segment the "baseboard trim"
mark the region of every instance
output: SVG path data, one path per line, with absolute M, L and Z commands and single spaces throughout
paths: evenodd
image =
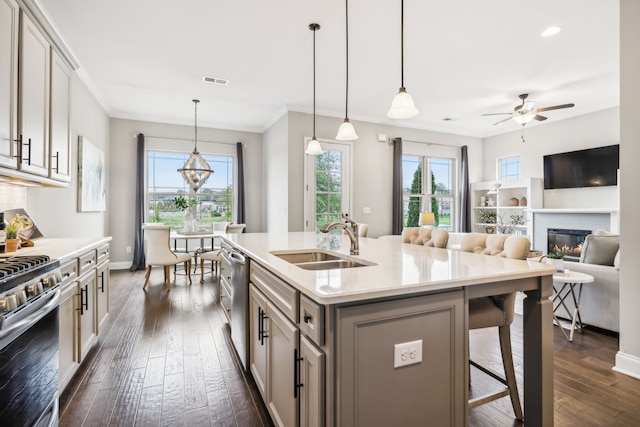
M 615 360 L 616 364 L 612 369 L 617 372 L 639 379 L 640 379 L 640 357 L 628 354 L 623 353 L 618 350 Z
M 123 270 L 128 269 L 132 266 L 131 261 L 127 262 L 111 262 L 110 265 L 110 270 Z

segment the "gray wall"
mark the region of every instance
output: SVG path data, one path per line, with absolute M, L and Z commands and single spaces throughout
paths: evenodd
M 157 137 L 183 139 L 184 146 L 175 147 L 179 151 L 193 151 L 193 127 L 117 119 L 111 119 L 111 138 L 110 149 L 112 162 L 110 166 L 111 174 L 109 181 L 109 207 L 108 211 L 109 233 L 113 238 L 111 249 L 111 260 L 116 266 L 121 268 L 132 260 L 132 254 L 126 254 L 126 246 L 134 246 L 134 224 L 136 141 L 137 134 L 142 133 L 149 137 Z M 264 227 L 262 208 L 263 204 L 262 135 L 257 133 L 198 128 L 198 148 L 202 153 L 215 152 L 213 148 L 207 146 L 208 142 L 231 143 L 242 142 L 244 147 L 246 202 L 245 210 L 246 214 L 247 232 L 263 231 Z
M 288 135 L 288 115 L 286 113 L 263 134 L 263 154 L 264 188 L 263 210 L 265 214 L 265 229 L 271 232 L 286 232 L 288 228 L 288 193 L 286 189 L 288 185 Z
M 637 213 L 640 209 L 640 200 L 637 195 L 640 181 L 640 168 L 637 163 L 640 158 L 640 119 L 640 106 L 637 101 L 640 97 L 640 53 L 637 44 L 640 39 L 640 3 L 636 0 L 620 0 L 621 28 L 621 115 L 620 119 L 621 139 L 621 204 L 620 208 L 621 228 L 621 263 L 620 274 L 621 278 L 620 291 L 620 348 L 616 360 L 616 368 L 640 378 L 640 335 L 637 330 L 640 323 L 640 311 L 638 307 L 640 300 L 640 287 L 637 282 L 640 275 L 640 265 L 637 261 L 640 256 L 639 242 L 640 238 L 640 223 L 637 219 Z
M 351 119 L 356 129 L 359 139 L 353 142 L 353 215 L 356 220 L 369 224 L 369 236 L 374 237 L 391 233 L 392 176 L 393 166 L 392 162 L 393 146 L 387 142 L 378 142 L 378 134 L 420 142 L 442 144 L 459 147 L 465 145 L 469 146 L 470 169 L 469 173 L 471 182 L 480 180 L 482 176 L 482 140 L 478 138 L 371 123 Z M 289 140 L 288 165 L 289 231 L 301 231 L 305 228 L 303 220 L 304 214 L 304 138 L 312 136 L 312 118 L 310 114 L 291 112 L 289 116 L 288 136 Z M 316 136 L 320 139 L 334 139 L 342 119 L 323 116 L 316 116 Z M 371 207 L 371 214 L 362 214 L 363 207 Z
M 496 179 L 496 157 L 521 155 L 521 175 L 527 177 L 543 178 L 543 155 L 616 144 L 620 143 L 620 128 L 619 124 L 620 108 L 617 107 L 589 114 L 536 126 L 527 127 L 508 133 L 485 139 L 484 150 L 483 181 L 491 181 Z M 610 187 L 548 190 L 544 190 L 544 208 L 619 208 L 618 189 L 614 186 Z M 526 141 L 520 140 L 523 134 Z
M 109 166 L 111 162 L 109 147 L 110 134 L 108 117 L 100 105 L 75 72 L 70 79 L 70 121 L 72 178 L 69 188 L 28 187 L 27 192 L 27 211 L 46 238 L 83 237 L 100 237 L 108 235 L 107 216 L 110 206 L 109 195 L 114 189 L 107 184 L 107 212 L 77 212 L 77 195 L 78 181 L 77 177 L 78 155 L 78 136 L 86 137 L 95 145 L 104 151 L 107 168 L 106 174 L 108 184 L 111 173 Z

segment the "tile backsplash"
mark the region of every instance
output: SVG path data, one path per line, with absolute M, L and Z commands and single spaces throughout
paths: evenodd
M 16 209 L 21 208 L 26 209 L 27 199 L 27 187 L 4 183 L 0 183 L 0 212 L 11 209 Z

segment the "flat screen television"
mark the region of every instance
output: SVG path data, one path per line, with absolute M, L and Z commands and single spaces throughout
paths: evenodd
M 550 189 L 575 188 L 617 185 L 617 171 L 619 167 L 619 145 L 608 146 L 576 151 L 548 155 L 544 155 L 544 189 Z

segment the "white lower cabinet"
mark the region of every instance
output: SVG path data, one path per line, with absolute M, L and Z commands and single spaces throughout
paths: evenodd
M 108 245 L 104 245 L 96 249 L 91 249 L 61 264 L 61 298 L 59 321 L 59 391 L 63 391 L 97 340 L 98 334 L 109 313 L 109 268 Z
M 262 270 L 259 278 L 251 276 L 259 285 L 250 282 L 249 301 L 250 319 L 249 323 L 250 355 L 250 370 L 274 424 L 283 427 L 306 426 L 324 426 L 324 353 L 312 342 L 304 336 L 296 323 L 265 295 L 291 295 L 278 278 L 274 288 L 269 287 L 269 274 Z M 279 300 L 279 304 L 293 309 L 292 313 L 298 313 L 296 293 L 290 301 Z

